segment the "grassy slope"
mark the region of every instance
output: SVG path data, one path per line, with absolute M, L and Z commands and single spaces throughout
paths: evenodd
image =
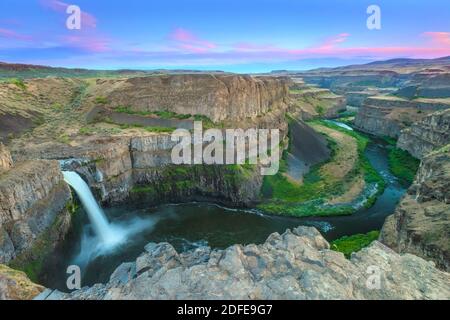
M 420 164 L 420 161 L 412 156 L 406 151 L 396 148 L 392 148 L 389 153 L 389 166 L 391 171 L 400 181 L 403 185 L 408 185 L 412 184 Z
M 314 123 L 324 126 L 351 136 L 356 140 L 359 158 L 356 162 L 355 167 L 342 179 L 334 179 L 328 176 L 324 176 L 321 170 L 327 163 L 317 165 L 305 176 L 303 184 L 299 185 L 290 182 L 283 174 L 287 170 L 285 157 L 281 160 L 280 171 L 277 175 L 265 177 L 262 190 L 262 195 L 265 200 L 259 207 L 262 210 L 272 214 L 297 216 L 342 215 L 354 213 L 355 209 L 349 206 L 326 207 L 320 206 L 331 196 L 341 195 L 344 191 L 359 174 L 363 174 L 366 183 L 377 183 L 379 187 L 378 193 L 368 200 L 366 206 L 369 207 L 374 203 L 378 195 L 384 190 L 385 182 L 370 164 L 364 154 L 366 148 L 369 141 L 368 138 L 358 133 L 349 131 L 323 121 L 314 121 Z M 337 146 L 336 142 L 331 141 L 330 145 L 333 151 L 333 155 L 330 161 L 334 160 L 336 156 Z
M 350 236 L 345 236 L 332 242 L 331 243 L 331 249 L 336 251 L 341 252 L 348 258 L 350 258 L 351 254 L 360 250 L 370 245 L 374 241 L 378 239 L 380 232 L 378 231 L 372 231 L 366 234 L 358 234 Z

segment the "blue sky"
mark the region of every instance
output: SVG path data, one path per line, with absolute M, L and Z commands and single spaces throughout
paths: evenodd
M 132 68 L 147 69 L 162 68 L 217 69 L 239 72 L 258 72 L 276 69 L 305 69 L 323 66 L 334 66 L 400 57 L 429 58 L 450 55 L 450 0 L 417 1 L 375 0 L 370 1 L 360 0 L 316 0 L 312 1 L 300 0 L 173 0 L 159 1 L 137 0 L 118 1 L 90 0 L 2 0 L 0 4 L 0 61 L 102 69 Z M 66 25 L 67 5 L 77 5 L 82 9 L 81 30 L 67 30 Z M 366 25 L 368 5 L 377 4 L 381 9 L 381 30 L 369 30 Z

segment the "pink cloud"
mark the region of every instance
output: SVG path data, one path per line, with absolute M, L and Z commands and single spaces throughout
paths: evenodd
M 189 31 L 182 28 L 176 28 L 169 36 L 169 40 L 175 43 L 175 46 L 179 49 L 185 50 L 190 52 L 199 53 L 207 52 L 217 47 L 217 45 L 209 41 L 201 39 Z
M 430 38 L 430 39 L 435 45 L 446 46 L 450 46 L 450 32 L 424 32 L 423 35 Z
M 15 31 L 10 29 L 0 28 L 0 37 L 16 40 L 23 41 L 31 41 L 33 40 L 31 36 L 20 34 Z
M 338 44 L 345 42 L 350 35 L 351 34 L 346 33 L 342 33 L 328 39 L 318 47 L 320 49 L 327 50 L 335 48 Z
M 105 38 L 92 35 L 68 35 L 61 38 L 63 44 L 70 47 L 82 49 L 82 50 L 95 53 L 99 53 L 106 52 L 110 50 L 109 46 L 110 42 L 109 40 Z
M 67 7 L 71 5 L 64 2 L 56 0 L 40 0 L 41 5 L 54 11 L 59 13 L 63 13 L 66 14 Z M 96 17 L 89 13 L 82 11 L 81 12 L 81 25 L 83 29 L 83 27 L 96 28 L 97 24 L 97 20 Z

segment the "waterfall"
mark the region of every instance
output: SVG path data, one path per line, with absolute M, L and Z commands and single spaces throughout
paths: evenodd
M 111 245 L 116 244 L 122 240 L 122 237 L 120 233 L 116 233 L 109 223 L 103 211 L 96 201 L 88 185 L 76 172 L 68 171 L 63 171 L 64 180 L 74 189 L 87 213 L 96 234 L 101 240 L 103 244 Z

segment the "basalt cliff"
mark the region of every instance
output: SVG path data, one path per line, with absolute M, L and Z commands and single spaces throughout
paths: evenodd
M 433 150 L 438 149 L 450 143 L 450 109 L 446 109 L 446 110 L 434 113 L 426 117 L 422 120 L 411 125 L 411 127 L 402 130 L 399 138 L 397 144 L 398 147 L 407 151 L 416 158 L 421 159 Z
M 397 251 L 411 253 L 435 261 L 438 267 L 446 271 L 450 270 L 450 198 L 450 144 L 428 154 L 424 157 L 415 181 L 399 204 L 394 215 L 387 218 L 381 234 L 381 241 Z

